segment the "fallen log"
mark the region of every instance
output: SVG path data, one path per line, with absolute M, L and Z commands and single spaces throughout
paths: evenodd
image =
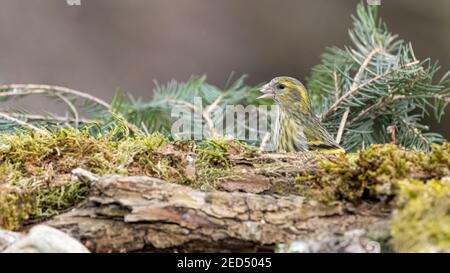
M 389 214 L 375 205 L 365 204 L 353 209 L 347 209 L 343 203 L 338 203 L 325 205 L 304 197 L 293 195 L 284 196 L 241 192 L 211 191 L 203 191 L 149 177 L 132 177 L 106 176 L 98 178 L 87 172 L 79 170 L 74 173 L 81 179 L 89 180 L 91 187 L 87 200 L 72 210 L 55 217 L 45 223 L 62 231 L 79 240 L 92 252 L 165 252 L 169 251 L 186 252 L 254 252 L 293 251 L 289 246 L 300 246 L 302 252 L 342 251 L 353 252 L 378 252 L 368 242 L 368 236 L 373 233 L 385 232 L 388 227 Z

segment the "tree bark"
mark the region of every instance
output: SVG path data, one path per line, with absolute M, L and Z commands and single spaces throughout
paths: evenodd
M 326 205 L 295 195 L 273 195 L 242 192 L 213 191 L 207 192 L 149 177 L 130 177 L 108 176 L 98 178 L 79 169 L 75 174 L 81 179 L 87 179 L 92 184 L 87 200 L 69 212 L 57 216 L 45 223 L 61 230 L 78 239 L 92 252 L 164 252 L 168 251 L 189 252 L 257 252 L 274 251 L 277 244 L 299 241 L 308 252 L 337 251 L 373 251 L 367 249 L 367 236 L 371 233 L 387 230 L 389 214 L 375 205 L 365 204 L 353 209 L 349 209 L 341 203 Z

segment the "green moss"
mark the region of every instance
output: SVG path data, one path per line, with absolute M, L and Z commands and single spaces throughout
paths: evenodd
M 196 178 L 192 181 L 191 186 L 197 187 L 206 190 L 216 188 L 216 182 L 220 179 L 218 178 L 229 176 L 233 174 L 233 168 L 231 160 L 232 157 L 237 155 L 242 156 L 246 156 L 255 152 L 255 149 L 235 140 L 227 139 L 210 139 L 201 143 L 194 148 L 195 158 Z
M 398 209 L 394 213 L 391 230 L 392 238 L 391 242 L 395 251 L 402 252 L 450 252 L 450 176 L 439 180 L 431 180 L 425 183 L 415 180 L 402 180 L 398 182 L 400 190 L 397 200 Z
M 29 205 L 30 203 L 32 209 L 28 216 L 32 219 L 42 217 L 48 217 L 56 214 L 60 211 L 65 210 L 84 200 L 88 189 L 86 184 L 78 181 L 74 182 L 69 180 L 62 185 L 52 186 L 40 186 L 33 189 L 28 193 Z
M 297 184 L 301 193 L 306 193 L 312 189 L 315 189 L 324 195 L 321 200 L 335 201 L 336 200 L 345 200 L 353 202 L 359 202 L 364 199 L 389 200 L 396 195 L 398 186 L 396 182 L 401 179 L 411 178 L 425 181 L 431 178 L 438 178 L 449 174 L 450 162 L 450 146 L 447 142 L 442 145 L 434 145 L 431 153 L 426 153 L 419 151 L 412 151 L 406 150 L 391 144 L 379 145 L 373 145 L 367 149 L 353 154 L 344 154 L 331 157 L 318 157 L 317 161 L 320 168 L 301 173 L 297 178 Z M 305 182 L 310 184 L 305 187 Z
M 430 154 L 419 151 L 409 151 L 393 145 L 374 145 L 367 149 L 354 154 L 340 155 L 333 157 L 317 157 L 318 168 L 303 172 L 296 179 L 297 184 L 300 194 L 312 197 L 325 202 L 349 201 L 357 204 L 366 201 L 386 202 L 395 210 L 392 228 L 392 238 L 391 243 L 395 251 L 408 252 L 450 251 L 450 143 L 445 143 L 441 145 L 434 145 Z
M 197 153 L 197 162 L 216 166 L 227 167 L 230 165 L 229 158 L 226 156 L 230 145 L 231 144 L 223 140 L 207 140 L 202 143 L 195 149 Z
M 160 134 L 128 136 L 126 130 L 94 137 L 86 131 L 63 129 L 50 134 L 41 135 L 30 133 L 0 134 L 0 227 L 17 230 L 25 220 L 51 216 L 67 209 L 82 201 L 86 197 L 88 186 L 80 182 L 71 180 L 71 170 L 80 167 L 99 175 L 112 173 L 123 175 L 147 175 L 205 190 L 215 189 L 220 178 L 236 175 L 235 164 L 242 159 L 253 166 L 257 173 L 272 173 L 274 181 L 282 175 L 288 183 L 287 187 L 291 195 L 296 186 L 298 194 L 325 202 L 384 202 L 396 209 L 392 227 L 392 245 L 396 251 L 448 251 L 449 237 L 449 209 L 450 144 L 434 145 L 431 152 L 409 151 L 393 145 L 374 145 L 367 149 L 353 154 L 326 155 L 317 153 L 295 156 L 292 162 L 256 156 L 255 150 L 234 140 L 224 139 L 213 139 L 198 143 L 191 141 L 180 141 L 173 143 Z M 284 186 L 280 186 L 280 195 L 285 191 Z M 305 167 L 298 166 L 304 158 Z
M 450 176 L 450 142 L 445 142 L 441 145 L 436 145 L 436 144 L 432 146 L 432 150 L 430 154 L 427 159 L 426 163 L 424 167 L 428 172 L 432 172 L 435 176 L 435 177 L 439 177 Z
M 21 194 L 19 192 L 15 192 L 10 188 L 0 188 L 0 227 L 12 230 L 16 228 L 20 225 L 22 221 L 27 220 L 31 211 L 31 205 L 28 203 L 26 198 L 22 198 Z
M 306 196 L 326 203 L 333 202 L 340 200 L 354 201 L 359 199 L 362 194 L 362 183 L 359 179 L 360 170 L 359 170 L 355 160 L 355 155 L 349 154 L 350 155 L 340 154 L 333 156 L 317 156 L 317 168 L 309 168 L 300 173 L 296 178 L 296 184 L 300 195 Z
M 12 229 L 19 227 L 24 220 L 50 216 L 68 208 L 83 200 L 87 192 L 87 186 L 71 180 L 71 170 L 80 167 L 96 174 L 145 175 L 156 177 L 167 181 L 204 189 L 214 188 L 215 182 L 220 177 L 231 173 L 232 165 L 230 155 L 246 152 L 249 148 L 235 141 L 218 139 L 206 141 L 198 145 L 191 141 L 180 141 L 172 144 L 163 134 L 156 133 L 148 136 L 140 135 L 132 137 L 121 131 L 101 136 L 94 137 L 86 130 L 81 131 L 68 129 L 62 129 L 49 134 L 38 135 L 31 132 L 14 134 L 0 134 L 0 188 L 3 192 L 0 202 L 0 225 L 5 228 Z

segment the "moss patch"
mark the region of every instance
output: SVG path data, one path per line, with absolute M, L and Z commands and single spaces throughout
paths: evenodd
M 300 194 L 312 195 L 317 198 L 326 201 L 344 200 L 357 203 L 362 200 L 389 201 L 398 193 L 398 181 L 404 179 L 414 179 L 424 182 L 434 178 L 440 178 L 450 175 L 450 143 L 445 143 L 441 145 L 434 145 L 431 153 L 425 153 L 421 151 L 409 151 L 390 144 L 382 145 L 373 145 L 369 148 L 358 153 L 337 155 L 333 157 L 319 157 L 317 161 L 318 169 L 306 170 L 298 175 L 296 179 Z
M 96 174 L 145 175 L 159 178 L 168 181 L 205 189 L 213 188 L 216 180 L 220 177 L 231 173 L 231 163 L 229 157 L 236 153 L 245 153 L 249 148 L 237 142 L 229 140 L 210 140 L 200 145 L 188 141 L 172 143 L 165 137 L 158 133 L 147 136 L 140 135 L 131 137 L 125 134 L 118 138 L 116 133 L 97 137 L 93 137 L 86 131 L 63 129 L 50 134 L 40 135 L 29 132 L 14 134 L 0 134 L 0 226 L 9 229 L 17 229 L 24 220 L 50 216 L 75 205 L 85 198 L 87 191 L 87 185 L 71 180 L 71 170 L 80 167 Z
M 317 159 L 317 163 L 320 168 L 302 172 L 296 177 L 296 182 L 299 193 L 325 202 L 346 201 L 358 204 L 364 201 L 375 202 L 381 202 L 391 205 L 394 210 L 391 241 L 394 251 L 450 251 L 450 187 L 449 183 L 450 167 L 450 143 L 445 143 L 441 145 L 434 145 L 430 154 L 419 151 L 409 151 L 393 145 L 374 145 L 367 149 L 354 154 L 339 155 L 327 158 L 321 157 Z
M 204 190 L 215 190 L 226 177 L 240 177 L 244 174 L 252 179 L 259 176 L 267 178 L 271 186 L 267 192 L 273 194 L 297 194 L 325 202 L 349 202 L 356 204 L 377 202 L 394 208 L 391 245 L 395 251 L 449 251 L 450 226 L 449 211 L 450 144 L 434 145 L 431 152 L 409 151 L 393 145 L 374 145 L 367 149 L 353 154 L 326 155 L 317 153 L 291 154 L 282 155 L 258 153 L 255 149 L 233 140 L 223 139 L 208 140 L 201 143 L 190 141 L 171 142 L 161 134 L 129 136 L 122 131 L 94 137 L 89 132 L 64 129 L 50 134 L 40 135 L 29 132 L 10 134 L 0 134 L 0 227 L 17 230 L 27 220 L 51 216 L 67 209 L 84 200 L 89 186 L 71 178 L 71 170 L 80 167 L 96 174 L 146 175 Z
M 392 227 L 391 231 L 392 235 L 392 244 L 395 250 L 399 252 L 448 252 L 450 249 L 450 176 L 439 180 L 433 179 L 425 183 L 415 180 L 403 180 L 398 182 L 400 191 L 397 201 L 398 208 L 394 214 Z

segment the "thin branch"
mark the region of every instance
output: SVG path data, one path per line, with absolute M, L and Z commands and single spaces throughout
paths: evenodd
M 410 124 L 410 122 L 409 122 L 402 117 L 399 119 L 405 124 L 409 131 L 410 131 L 424 143 L 429 146 L 430 145 L 430 141 L 425 137 L 419 129 Z
M 206 120 L 207 120 L 208 124 L 209 127 L 214 129 L 211 130 L 213 138 L 217 137 L 217 131 L 216 131 L 214 123 L 210 117 L 210 115 L 218 106 L 224 97 L 225 96 L 221 95 L 209 106 L 207 108 L 204 112 L 203 115 Z M 207 117 L 208 119 L 205 118 Z
M 222 95 L 220 96 L 206 109 L 205 114 L 209 114 L 208 115 L 214 110 L 218 107 L 219 103 L 223 100 L 224 96 Z
M 150 134 L 150 133 L 147 127 L 144 122 L 141 122 L 141 127 L 142 127 L 145 134 L 145 135 L 149 136 Z
M 17 124 L 23 127 L 41 134 L 47 134 L 47 131 L 44 130 L 36 127 L 31 124 L 28 123 L 19 119 L 13 117 L 6 113 L 0 112 L 0 118 L 4 119 Z
M 170 102 L 186 106 L 188 108 L 196 113 L 201 115 L 204 120 L 206 121 L 209 128 L 213 136 L 217 136 L 217 133 L 214 124 L 213 120 L 210 118 L 206 111 L 201 111 L 194 105 L 185 101 L 179 100 L 168 99 L 167 102 Z M 221 97 L 215 100 L 219 102 L 217 102 L 217 105 L 220 101 L 217 100 Z M 208 109 L 210 108 L 209 106 Z
M 165 101 L 181 105 L 185 106 L 191 110 L 198 112 L 200 111 L 195 111 L 198 109 L 192 104 L 182 100 L 168 99 L 166 100 Z
M 384 49 L 380 46 L 375 48 L 367 55 L 367 56 L 363 63 L 361 65 L 359 69 L 354 78 L 354 80 L 351 89 L 353 89 L 357 87 L 361 79 L 361 77 L 363 73 L 367 68 L 367 67 L 374 56 L 379 53 L 383 52 Z
M 431 96 L 433 97 L 433 98 L 442 100 L 447 103 L 450 103 L 450 95 L 446 95 L 438 94 L 436 95 Z
M 390 103 L 391 103 L 396 100 L 401 99 L 407 98 L 407 96 L 403 95 L 392 95 L 394 96 L 384 97 L 380 98 L 379 101 L 374 104 L 363 110 L 354 118 L 349 122 L 353 123 L 365 117 L 372 111 L 383 107 Z
M 340 123 L 336 137 L 336 143 L 339 144 L 342 138 L 343 132 L 345 127 L 346 121 L 348 117 L 350 110 L 350 108 L 347 108 L 343 115 L 343 116 Z
M 64 96 L 60 94 L 56 93 L 56 94 L 62 101 L 66 103 L 69 108 L 72 112 L 74 116 L 75 120 L 75 128 L 78 128 L 79 120 L 79 116 L 78 112 L 76 108 L 71 101 Z
M 261 141 L 260 148 L 261 151 L 266 151 L 268 143 L 269 143 L 271 137 L 271 133 L 270 132 L 266 132 L 264 136 Z
M 339 86 L 338 81 L 336 70 L 334 70 L 333 73 L 333 79 L 335 87 L 335 99 L 338 100 L 341 93 Z
M 388 75 L 398 71 L 401 69 L 415 65 L 419 63 L 419 62 L 420 61 L 416 60 L 400 67 L 399 68 L 390 70 L 384 73 L 370 79 L 351 89 L 337 100 L 322 116 L 322 120 L 323 120 L 329 115 L 337 109 L 342 102 L 352 96 L 358 91 L 362 88 L 375 81 L 379 80 L 379 79 L 387 76 Z
M 65 94 L 74 95 L 94 102 L 101 105 L 111 111 L 111 105 L 104 101 L 96 97 L 83 92 L 71 89 L 65 87 L 45 85 L 29 84 L 12 84 L 10 85 L 0 85 L 0 97 L 9 96 L 19 95 L 40 94 L 51 92 L 57 92 Z M 7 92 L 2 92 L 5 90 L 14 90 Z
M 337 143 L 339 144 L 345 127 L 350 110 L 350 109 L 351 108 L 347 107 L 343 115 L 341 120 L 340 125 L 336 138 Z M 350 92 L 346 93 L 346 95 L 351 93 L 351 94 L 355 93 L 355 92 L 371 82 L 387 75 L 397 70 L 392 70 L 390 71 L 382 74 L 365 82 L 365 83 L 360 85 L 353 88 L 352 88 Z M 403 66 L 405 67 L 413 65 L 419 63 L 419 61 L 415 61 Z M 341 97 L 341 99 L 345 97 L 345 95 Z
M 361 65 L 359 69 L 354 78 L 353 83 L 351 87 L 351 91 L 357 88 L 363 73 L 367 68 L 367 67 L 372 59 L 375 55 L 375 54 L 379 53 L 383 51 L 383 47 L 377 47 L 371 51 Z M 336 138 L 336 142 L 339 144 L 341 140 L 344 130 L 348 117 L 350 111 L 350 107 L 347 107 L 342 117 Z
M 43 121 L 50 122 L 66 122 L 75 123 L 76 121 L 74 118 L 57 116 L 49 116 L 30 114 L 23 114 L 7 112 L 3 112 L 6 114 L 15 118 L 21 119 L 22 118 L 29 120 Z M 80 119 L 79 118 L 78 123 L 91 123 L 98 122 L 98 120 L 88 119 Z
M 394 124 L 387 127 L 387 133 L 389 133 L 391 138 L 391 142 L 392 144 L 396 144 L 397 142 L 396 131 L 396 127 Z
M 87 100 L 92 101 L 106 108 L 108 112 L 112 115 L 116 115 L 122 118 L 126 126 L 134 133 L 140 132 L 140 129 L 134 125 L 128 122 L 125 117 L 121 114 L 117 113 L 113 110 L 111 105 L 101 99 L 86 93 L 72 89 L 64 87 L 47 85 L 29 84 L 13 84 L 9 85 L 0 85 L 0 97 L 14 96 L 25 95 L 40 94 L 53 93 L 60 93 L 64 94 L 73 95 Z M 6 90 L 14 90 L 12 91 L 4 91 Z

